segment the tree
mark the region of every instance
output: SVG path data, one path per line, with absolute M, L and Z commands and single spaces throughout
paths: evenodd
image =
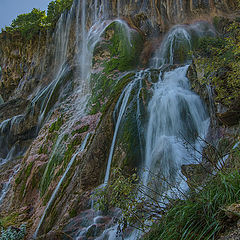
M 73 0 L 56 0 L 51 2 L 50 2 L 48 6 L 47 13 L 47 22 L 52 25 L 55 25 L 61 14 L 66 10 L 70 10 L 71 6 L 72 6 Z
M 34 8 L 30 13 L 24 14 L 20 14 L 17 18 L 13 20 L 11 25 L 10 27 L 6 27 L 6 31 L 10 32 L 14 32 L 17 31 L 21 33 L 23 37 L 31 38 L 34 35 L 39 32 L 40 29 L 45 25 L 46 21 L 46 16 L 45 11 L 42 11 L 38 9 Z

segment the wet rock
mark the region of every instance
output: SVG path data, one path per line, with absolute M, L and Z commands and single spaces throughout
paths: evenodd
M 211 108 L 209 100 L 209 94 L 206 85 L 207 84 L 201 83 L 201 79 L 202 79 L 204 75 L 204 71 L 193 59 L 193 63 L 189 66 L 187 73 L 187 76 L 191 84 L 192 90 L 197 93 L 206 104 L 207 104 L 208 108 Z
M 29 101 L 25 99 L 20 98 L 16 98 L 18 99 L 11 100 L 2 104 L 0 104 L 0 122 L 4 121 L 5 120 L 13 117 L 24 113 L 26 108 L 29 103 Z
M 236 125 L 238 125 L 240 121 L 240 108 L 239 101 L 238 103 L 233 105 L 234 106 L 223 113 L 217 113 L 217 117 L 219 120 L 220 124 L 225 125 L 229 127 Z

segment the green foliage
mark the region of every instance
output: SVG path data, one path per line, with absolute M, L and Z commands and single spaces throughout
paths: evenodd
M 73 1 L 74 0 L 54 0 L 56 1 L 51 1 L 48 6 L 47 13 L 47 17 L 46 19 L 48 24 L 55 25 L 57 21 L 60 16 L 65 10 L 69 10 L 71 8 Z
M 40 29 L 44 26 L 46 22 L 46 18 L 45 11 L 42 11 L 34 8 L 30 13 L 18 15 L 16 19 L 13 20 L 11 25 L 10 27 L 6 27 L 6 31 L 11 32 L 17 31 L 21 33 L 23 37 L 29 39 L 31 38 L 38 33 Z
M 203 38 L 200 42 L 200 46 L 196 52 L 195 50 L 195 54 L 197 54 L 197 63 L 204 69 L 205 75 L 203 79 L 202 78 L 202 83 L 209 83 L 215 87 L 216 97 L 216 101 L 220 102 L 225 105 L 230 106 L 236 102 L 240 99 L 240 45 L 240 22 L 235 21 L 229 25 L 225 38 Z
M 14 227 L 10 227 L 7 229 L 6 230 L 2 229 L 1 232 L 0 240 L 20 240 L 24 239 L 24 238 L 26 234 L 26 225 L 24 224 L 22 225 L 21 225 L 19 229 Z
M 124 174 L 121 169 L 114 169 L 112 174 L 110 183 L 105 188 L 101 188 L 97 190 L 94 196 L 96 199 L 96 207 L 101 210 L 106 212 L 113 207 L 121 208 L 123 215 L 119 222 L 123 230 L 128 226 L 133 226 L 143 231 L 151 227 L 151 231 L 143 237 L 146 240 L 170 240 L 174 239 L 178 240 L 182 239 L 191 240 L 200 239 L 204 240 L 211 239 L 216 239 L 228 224 L 228 218 L 226 214 L 227 207 L 234 203 L 239 203 L 240 199 L 240 177 L 239 166 L 234 166 L 235 162 L 232 158 L 239 162 L 239 147 L 230 151 L 230 156 L 232 164 L 230 168 L 225 168 L 216 175 L 209 178 L 208 182 L 201 190 L 198 188 L 192 188 L 188 195 L 184 195 L 185 200 L 179 199 L 171 199 L 157 190 L 149 189 L 150 185 L 146 187 L 139 182 L 136 174 L 130 175 Z M 164 181 L 164 179 L 157 179 L 157 181 Z M 152 221 L 155 224 L 151 225 Z
M 34 8 L 30 13 L 22 14 L 20 14 L 17 18 L 13 20 L 11 25 L 10 26 L 5 28 L 5 30 L 9 33 L 20 32 L 23 38 L 28 39 L 30 39 L 37 35 L 42 29 L 45 29 L 51 27 L 55 27 L 55 25 L 61 14 L 65 11 L 70 9 L 72 5 L 73 1 L 74 0 L 57 0 L 50 2 L 48 6 L 47 14 L 47 16 L 45 12 Z
M 97 189 L 93 197 L 97 199 L 95 207 L 105 212 L 106 212 L 112 207 L 118 207 L 122 209 L 128 209 L 129 205 L 129 201 L 136 198 L 137 194 L 136 190 L 137 184 L 137 179 L 138 181 L 136 174 L 131 175 L 129 176 L 125 176 L 121 170 L 121 169 L 117 168 L 113 170 L 113 179 L 105 188 L 101 188 Z
M 226 225 L 226 215 L 223 209 L 227 206 L 240 200 L 240 175 L 239 171 L 233 171 L 232 173 L 224 174 L 220 174 L 213 180 L 201 191 L 192 196 L 186 200 L 179 200 L 175 205 L 170 208 L 159 222 L 159 223 L 154 226 L 152 230 L 145 238 L 145 240 L 169 239 L 215 239 L 221 231 Z
M 154 218 L 158 213 L 158 210 L 156 210 L 155 205 L 157 202 L 150 201 L 146 195 L 139 196 L 139 192 L 143 192 L 136 173 L 129 175 L 124 174 L 120 168 L 114 168 L 113 171 L 112 179 L 110 183 L 106 186 L 104 188 L 100 188 L 96 190 L 94 195 L 94 199 L 96 199 L 95 208 L 96 208 L 106 213 L 110 209 L 114 207 L 120 208 L 122 211 L 122 215 L 121 219 L 118 219 L 119 224 L 123 230 L 128 226 L 133 226 L 139 228 L 143 231 L 150 226 L 145 223 L 148 222 L 152 222 Z

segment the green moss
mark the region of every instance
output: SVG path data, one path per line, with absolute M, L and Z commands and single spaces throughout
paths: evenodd
M 136 68 L 139 62 L 139 58 L 143 45 L 143 40 L 140 34 L 136 31 L 132 29 L 128 28 L 128 26 L 120 22 L 116 21 L 107 27 L 103 35 L 105 37 L 105 41 L 99 42 L 95 48 L 94 53 L 95 56 L 97 55 L 102 57 L 95 57 L 94 58 L 93 65 L 98 61 L 99 66 L 103 68 L 102 72 L 99 72 L 91 75 L 90 83 L 92 91 L 91 98 L 89 102 L 89 114 L 95 114 L 100 111 L 103 112 L 106 108 L 106 101 L 109 95 L 111 96 L 117 86 L 122 86 L 125 84 L 118 83 L 122 80 L 119 80 L 120 76 L 125 72 Z M 106 55 L 106 50 L 107 52 L 107 58 Z M 103 59 L 102 55 L 104 55 Z
M 60 209 L 58 209 L 55 207 L 54 206 L 51 210 L 51 215 L 50 215 L 48 220 L 47 218 L 47 223 L 49 224 L 46 224 L 46 228 L 45 233 L 49 232 L 52 228 L 58 218 Z
M 48 149 L 47 145 L 41 145 L 41 147 L 39 149 L 38 154 L 47 154 L 48 153 Z
M 84 125 L 86 126 L 83 126 L 79 129 L 73 131 L 71 134 L 74 135 L 78 133 L 79 134 L 86 132 L 89 130 L 89 125 Z
M 55 169 L 62 161 L 63 157 L 62 154 L 58 153 L 55 153 L 51 158 L 49 161 L 44 173 L 40 186 L 40 192 L 42 197 L 46 192 L 46 191 L 50 184 L 53 178 Z
M 57 121 L 56 121 L 50 126 L 49 131 L 51 133 L 55 132 L 53 131 L 58 131 L 61 127 L 63 123 L 63 121 L 62 116 L 58 118 Z
M 27 167 L 22 169 L 15 181 L 16 184 L 19 185 L 21 184 L 20 189 L 20 197 L 21 199 L 24 195 L 24 193 L 26 186 L 26 184 L 27 180 L 31 173 L 33 165 L 33 162 L 31 162 Z
M 7 216 L 0 219 L 0 223 L 3 228 L 8 228 L 9 226 L 13 226 L 17 224 L 18 222 L 19 213 L 15 212 Z
M 141 35 L 137 32 L 129 28 L 125 25 L 117 21 L 113 23 L 106 29 L 106 35 L 108 31 L 113 31 L 114 33 L 110 39 L 111 43 L 109 47 L 111 55 L 111 61 L 108 63 L 106 63 L 106 67 L 104 71 L 105 73 L 109 73 L 111 71 L 115 69 L 117 69 L 120 71 L 124 71 L 132 69 L 136 67 L 139 62 L 139 56 L 142 48 L 143 42 Z
M 44 198 L 43 203 L 44 206 L 46 206 L 46 205 L 49 201 L 51 197 L 53 192 L 52 191 L 48 191 L 48 192 Z
M 41 182 L 40 187 L 41 196 L 43 196 L 46 192 L 52 180 L 57 177 L 61 175 L 64 171 L 68 164 L 71 159 L 72 156 L 76 150 L 76 146 L 78 146 L 81 144 L 82 140 L 83 139 L 79 136 L 77 136 L 67 145 L 67 149 L 62 152 L 63 151 L 56 152 L 51 158 L 48 163 L 47 168 L 46 168 Z M 61 165 L 62 163 L 62 165 L 59 171 L 54 175 L 55 170 L 57 166 Z

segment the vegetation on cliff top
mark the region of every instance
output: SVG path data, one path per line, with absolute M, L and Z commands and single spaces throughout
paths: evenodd
M 16 19 L 13 20 L 10 26 L 6 27 L 5 26 L 5 31 L 9 33 L 11 33 L 20 32 L 21 36 L 25 38 L 30 39 L 34 36 L 41 30 L 42 30 L 55 27 L 56 23 L 60 16 L 65 10 L 69 10 L 72 6 L 73 0 L 54 0 L 56 1 L 51 1 L 48 6 L 47 13 L 38 9 L 34 8 L 33 9 L 30 13 L 22 14 L 18 15 Z M 1 30 L 4 31 L 4 29 Z

